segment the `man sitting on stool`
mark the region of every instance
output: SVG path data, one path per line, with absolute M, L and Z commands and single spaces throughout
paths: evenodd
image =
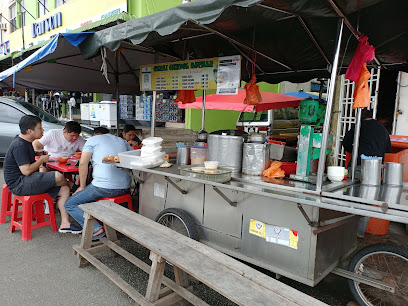
M 78 234 L 82 232 L 82 229 L 78 228 L 70 223 L 68 214 L 64 206 L 65 202 L 71 193 L 63 174 L 59 172 L 52 172 L 42 173 L 38 172 L 39 167 L 49 159 L 49 155 L 41 155 L 37 161 L 35 159 L 35 153 L 32 144 L 33 141 L 40 138 L 43 134 L 43 130 L 40 118 L 32 115 L 22 116 L 19 122 L 21 134 L 16 137 L 11 144 L 5 157 L 4 164 L 4 176 L 6 184 L 12 193 L 16 195 L 33 195 L 47 193 L 54 199 L 59 196 L 57 204 L 61 214 L 61 224 L 59 230 L 62 233 L 69 233 Z
M 94 130 L 93 137 L 89 138 L 83 148 L 79 166 L 79 170 L 80 186 L 73 196 L 66 200 L 65 207 L 69 214 L 83 227 L 84 225 L 84 212 L 78 206 L 78 205 L 96 201 L 103 197 L 115 197 L 129 192 L 130 184 L 130 177 L 114 165 L 103 163 L 103 158 L 108 155 L 116 155 L 121 152 L 134 150 L 129 145 L 120 138 L 109 133 L 108 129 L 100 127 Z M 97 240 L 105 236 L 104 228 L 97 222 L 95 222 L 93 240 Z M 86 180 L 89 169 L 88 165 L 90 161 L 92 162 L 93 174 L 93 181 L 86 187 Z

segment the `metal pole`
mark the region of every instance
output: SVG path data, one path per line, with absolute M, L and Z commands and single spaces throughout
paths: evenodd
M 356 123 L 355 127 L 353 144 L 352 159 L 352 166 L 351 173 L 352 181 L 356 180 L 355 179 L 355 172 L 357 164 L 358 154 L 359 141 L 361 122 L 361 108 L 357 108 L 356 119 Z
M 120 134 L 120 128 L 119 124 L 120 120 L 120 105 L 119 86 L 119 51 L 115 51 L 115 60 L 116 64 L 115 79 L 116 90 L 115 92 L 116 98 L 115 96 L 116 100 L 117 106 L 116 104 L 117 116 L 116 115 L 117 122 L 116 124 L 117 128 L 116 134 L 119 138 Z
M 326 155 L 327 143 L 329 132 L 329 127 L 331 118 L 331 114 L 334 96 L 334 88 L 335 88 L 337 72 L 342 36 L 344 21 L 342 18 L 340 22 L 340 27 L 338 35 L 338 40 L 334 59 L 331 73 L 330 84 L 327 100 L 326 110 L 325 117 L 322 134 L 321 149 L 319 159 L 316 187 L 316 192 L 321 192 L 322 189 L 323 177 L 325 167 Z
M 205 111 L 206 95 L 206 90 L 203 90 L 202 108 L 201 129 L 201 131 L 204 131 L 205 129 Z
M 156 91 L 153 91 L 153 98 L 152 105 L 151 110 L 152 108 L 151 119 L 151 137 L 154 137 L 155 132 L 155 128 L 156 112 Z
M 401 86 L 402 72 L 400 71 L 398 75 L 398 79 L 397 84 L 398 85 L 395 102 L 394 114 L 392 131 L 392 135 L 395 135 L 396 133 L 396 129 L 398 113 L 400 100 L 400 90 Z

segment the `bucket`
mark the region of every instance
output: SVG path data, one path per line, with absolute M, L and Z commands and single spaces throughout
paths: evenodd
M 362 159 L 361 162 L 362 162 L 361 167 L 361 184 L 366 185 L 372 186 L 376 186 L 381 185 L 381 172 L 382 162 L 381 160 L 367 159 Z
M 388 233 L 390 221 L 371 217 L 367 225 L 366 229 L 366 233 L 372 234 L 375 235 L 385 235 Z

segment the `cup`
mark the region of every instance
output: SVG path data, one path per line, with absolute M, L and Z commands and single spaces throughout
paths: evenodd
M 381 178 L 382 162 L 381 160 L 369 159 L 362 159 L 361 162 L 361 184 L 366 185 L 376 186 L 381 185 Z
M 189 147 L 178 147 L 177 150 L 177 164 L 182 165 L 188 165 L 189 163 L 190 156 L 190 152 Z

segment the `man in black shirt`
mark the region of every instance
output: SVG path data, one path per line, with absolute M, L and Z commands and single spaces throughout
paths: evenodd
M 54 200 L 59 195 L 57 203 L 61 213 L 61 225 L 58 232 L 80 233 L 75 226 L 71 225 L 69 220 L 69 216 L 64 206 L 66 201 L 70 195 L 70 191 L 65 178 L 63 174 L 57 171 L 53 172 L 41 173 L 37 171 L 41 165 L 49 160 L 49 155 L 41 155 L 36 162 L 35 157 L 35 152 L 32 145 L 33 141 L 42 137 L 44 131 L 41 123 L 41 119 L 32 115 L 27 115 L 20 118 L 19 124 L 21 133 L 12 142 L 6 154 L 4 162 L 4 178 L 7 185 L 11 192 L 16 195 L 32 195 L 44 193 L 49 193 Z
M 361 125 L 359 143 L 357 165 L 361 165 L 361 154 L 368 156 L 375 156 L 384 158 L 385 153 L 391 153 L 391 143 L 390 139 L 389 134 L 385 127 L 381 125 L 378 121 L 372 118 L 372 111 L 363 108 L 361 116 Z M 343 141 L 343 146 L 347 152 L 352 153 L 353 148 L 354 134 L 354 130 L 355 130 L 354 126 L 345 134 Z

